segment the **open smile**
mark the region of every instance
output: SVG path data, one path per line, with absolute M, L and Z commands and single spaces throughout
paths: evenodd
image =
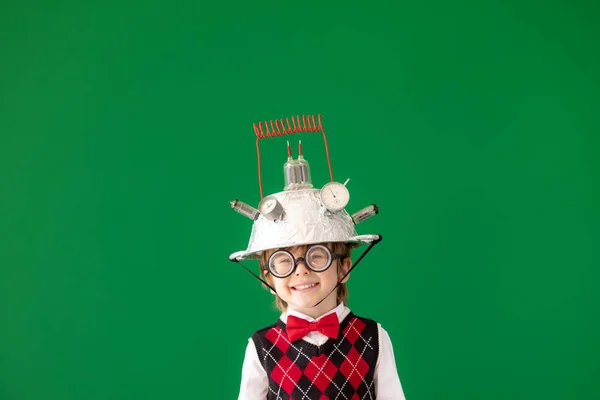
M 306 283 L 308 284 L 304 284 L 291 287 L 292 290 L 297 291 L 304 291 L 309 290 L 316 287 L 320 283 Z

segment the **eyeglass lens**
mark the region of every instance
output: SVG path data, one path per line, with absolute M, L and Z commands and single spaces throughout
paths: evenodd
M 310 269 L 314 271 L 319 272 L 326 270 L 330 266 L 332 257 L 331 252 L 324 246 L 318 245 L 309 248 L 307 251 L 303 260 Z M 279 276 L 286 276 L 295 268 L 295 264 L 301 260 L 300 257 L 298 260 L 294 260 L 293 256 L 287 251 L 277 251 L 270 257 L 269 268 L 274 275 Z

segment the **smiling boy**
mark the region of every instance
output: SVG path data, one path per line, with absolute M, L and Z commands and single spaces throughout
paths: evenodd
M 290 248 L 264 252 L 261 258 L 262 274 L 275 290 L 277 306 L 283 311 L 277 323 L 255 332 L 248 342 L 242 372 L 239 400 L 289 399 L 362 398 L 385 400 L 403 400 L 404 395 L 397 373 L 391 341 L 386 331 L 375 321 L 355 316 L 346 305 L 348 272 L 351 266 L 350 251 L 352 246 L 342 243 L 329 243 L 310 246 L 295 246 Z
M 345 186 L 332 180 L 320 189 L 313 189 L 307 162 L 299 156 L 306 168 L 303 172 L 301 163 L 294 163 L 288 146 L 288 161 L 284 167 L 286 185 L 284 191 L 262 198 L 257 210 L 236 200 L 231 207 L 254 220 L 248 249 L 229 255 L 230 260 L 241 264 L 241 260 L 252 259 L 259 261 L 260 276 L 243 266 L 271 290 L 281 314 L 275 323 L 255 332 L 248 341 L 243 364 L 239 400 L 292 399 L 316 400 L 333 399 L 354 399 L 405 400 L 397 372 L 392 344 L 388 334 L 377 321 L 355 315 L 347 306 L 348 289 L 346 283 L 350 277 L 350 272 L 381 239 L 378 234 L 357 235 L 355 225 L 378 212 L 374 204 L 351 215 L 344 210 L 350 196 Z M 363 244 L 369 246 L 353 263 L 352 252 Z

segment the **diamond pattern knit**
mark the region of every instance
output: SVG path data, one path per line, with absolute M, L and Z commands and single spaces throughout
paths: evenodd
M 269 378 L 269 390 L 267 399 L 282 400 L 294 399 L 301 400 L 349 400 L 366 399 L 373 400 L 376 396 L 373 383 L 374 371 L 379 351 L 378 327 L 375 321 L 355 316 L 351 312 L 340 324 L 340 333 L 337 339 L 329 339 L 320 347 L 303 340 L 290 342 L 287 337 L 285 324 L 279 319 L 276 323 L 257 332 L 252 336 L 260 360 Z

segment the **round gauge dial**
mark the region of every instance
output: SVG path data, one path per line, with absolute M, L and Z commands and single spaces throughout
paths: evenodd
M 337 212 L 343 210 L 349 202 L 350 195 L 348 190 L 346 186 L 338 182 L 330 182 L 325 184 L 320 191 L 321 196 L 321 200 L 324 206 L 331 212 Z
M 270 220 L 274 220 L 280 217 L 283 213 L 283 209 L 281 205 L 277 199 L 273 196 L 267 196 L 261 200 L 258 206 L 259 211 L 265 218 Z

